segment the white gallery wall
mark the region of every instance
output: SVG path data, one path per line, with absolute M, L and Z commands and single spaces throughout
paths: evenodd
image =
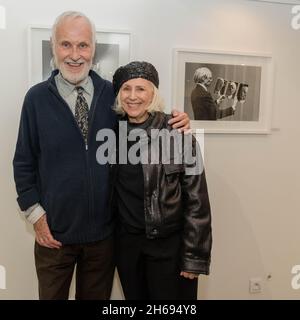
M 5 7 L 6 17 L 5 29 L 0 29 L 0 173 L 0 267 L 0 299 L 37 299 L 37 281 L 35 273 L 33 254 L 34 236 L 31 229 L 18 214 L 12 168 L 12 162 L 22 101 L 28 87 L 27 25 L 51 25 L 57 15 L 66 10 L 79 10 L 87 14 L 99 29 L 113 29 L 130 31 L 132 35 L 131 50 L 131 59 L 148 60 L 156 66 L 160 75 L 160 87 L 169 110 L 171 109 L 172 87 L 172 48 L 177 47 L 246 52 L 271 53 L 275 64 L 272 110 L 272 130 L 269 135 L 245 134 L 206 134 L 205 139 L 205 163 L 213 217 L 213 251 L 210 277 L 201 276 L 199 283 L 199 299 L 300 299 L 300 291 L 292 288 L 292 266 L 300 264 L 300 122 L 300 30 L 291 29 L 292 5 L 242 0 L 109 0 L 75 0 L 71 2 L 66 0 L 39 1 L 0 0 L 0 6 Z M 249 281 L 253 278 L 261 278 L 261 293 L 249 293 Z M 113 299 L 123 299 L 117 280 L 113 290 Z M 4 267 L 6 271 L 5 289 L 1 289 Z

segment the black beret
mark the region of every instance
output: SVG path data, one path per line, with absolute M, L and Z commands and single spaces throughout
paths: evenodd
M 113 76 L 113 81 L 112 81 L 115 94 L 117 95 L 123 83 L 129 80 L 136 78 L 142 78 L 150 81 L 158 88 L 159 84 L 159 80 L 158 73 L 154 66 L 150 63 L 142 61 L 133 61 L 124 66 L 119 67 L 116 71 Z

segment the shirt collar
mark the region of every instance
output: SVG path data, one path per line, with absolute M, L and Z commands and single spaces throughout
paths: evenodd
M 57 86 L 59 86 L 61 92 L 64 98 L 65 98 L 71 95 L 74 91 L 77 85 L 72 84 L 63 78 L 62 74 L 59 71 L 58 73 L 55 77 Z M 87 94 L 92 95 L 93 84 L 90 76 L 88 76 L 79 84 L 84 90 Z
M 201 84 L 202 83 L 198 83 L 196 84 L 204 88 L 206 90 L 204 91 L 208 91 L 205 85 Z

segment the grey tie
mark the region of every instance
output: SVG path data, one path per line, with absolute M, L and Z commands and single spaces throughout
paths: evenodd
M 85 90 L 81 87 L 76 87 L 76 89 L 78 93 L 76 102 L 75 107 L 75 118 L 82 133 L 86 145 L 87 145 L 88 127 L 88 114 L 89 110 L 87 102 L 84 96 L 83 95 L 83 90 Z

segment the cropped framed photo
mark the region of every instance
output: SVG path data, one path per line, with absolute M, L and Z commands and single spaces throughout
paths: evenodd
M 264 2 L 268 2 L 278 4 L 284 4 L 295 5 L 300 4 L 300 0 L 250 0 L 248 1 Z
M 130 59 L 130 44 L 131 36 L 129 32 L 125 31 L 118 31 L 96 30 L 96 49 L 92 69 L 98 73 L 103 78 L 111 81 L 115 70 L 121 65 L 128 63 Z M 28 64 L 29 86 L 45 80 L 50 76 L 51 72 L 55 67 L 54 66 L 52 52 L 50 43 L 51 33 L 51 28 L 43 26 L 30 26 L 28 29 Z
M 257 53 L 228 52 L 212 50 L 174 48 L 173 56 L 173 91 L 172 104 L 185 111 L 190 116 L 192 129 L 204 129 L 206 133 L 269 133 L 270 129 L 273 82 L 273 60 L 271 54 Z

